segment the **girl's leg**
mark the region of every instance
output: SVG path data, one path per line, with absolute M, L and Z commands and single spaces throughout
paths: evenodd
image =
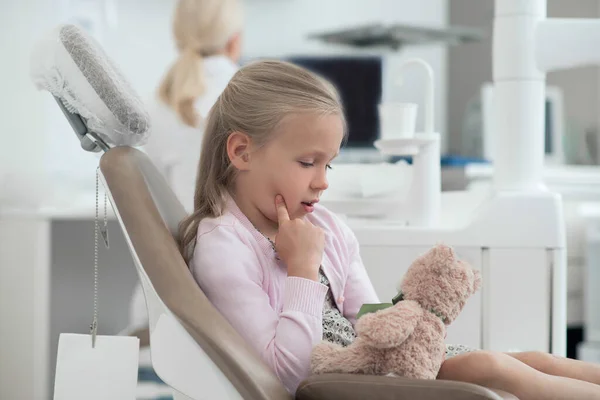
M 547 374 L 572 378 L 582 380 L 600 385 L 600 365 L 556 356 L 547 353 L 539 352 L 523 352 L 519 353 L 506 353 L 519 360 L 533 368 Z
M 458 355 L 445 361 L 442 365 L 437 379 L 460 381 L 477 384 L 485 387 L 497 389 L 513 394 L 521 400 L 543 400 L 574 399 L 585 400 L 600 399 L 600 386 L 574 379 L 545 374 L 506 354 L 480 351 Z

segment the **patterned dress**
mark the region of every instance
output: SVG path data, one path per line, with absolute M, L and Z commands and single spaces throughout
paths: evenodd
M 341 345 L 345 347 L 352 343 L 356 337 L 356 334 L 352 325 L 349 320 L 344 317 L 336 306 L 332 292 L 328 289 L 323 308 L 323 340 L 333 343 Z M 329 287 L 329 281 L 323 272 L 320 269 L 319 274 L 320 283 Z

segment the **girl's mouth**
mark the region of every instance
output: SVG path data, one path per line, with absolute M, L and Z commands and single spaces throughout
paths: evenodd
M 312 213 L 314 210 L 314 202 L 302 202 L 301 204 L 303 205 L 304 209 L 307 213 Z

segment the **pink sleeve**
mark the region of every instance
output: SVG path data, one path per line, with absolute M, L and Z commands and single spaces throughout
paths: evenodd
M 378 303 L 380 302 L 366 271 L 361 258 L 359 248 L 359 244 L 354 234 L 349 227 L 342 222 L 340 222 L 343 226 L 344 236 L 347 246 L 349 254 L 348 261 L 349 259 L 349 269 L 347 281 L 344 290 L 344 315 L 354 326 L 356 323 L 356 316 L 361 306 L 366 303 Z
M 294 393 L 299 383 L 309 375 L 311 349 L 322 340 L 322 310 L 327 287 L 317 282 L 301 278 L 287 277 L 285 283 L 283 309 L 279 312 L 271 307 L 269 296 L 262 288 L 262 270 L 257 257 L 253 250 L 244 243 L 232 226 L 220 226 L 198 239 L 194 253 L 193 264 L 193 273 L 200 286 L 211 302 L 272 369 L 289 391 Z

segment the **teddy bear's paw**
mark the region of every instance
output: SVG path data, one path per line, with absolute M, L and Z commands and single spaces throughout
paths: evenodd
M 336 365 L 336 359 L 338 354 L 341 347 L 331 343 L 327 342 L 323 342 L 315 346 L 312 352 L 311 357 L 311 366 L 312 372 L 316 374 L 323 373 L 332 372 L 332 366 Z

